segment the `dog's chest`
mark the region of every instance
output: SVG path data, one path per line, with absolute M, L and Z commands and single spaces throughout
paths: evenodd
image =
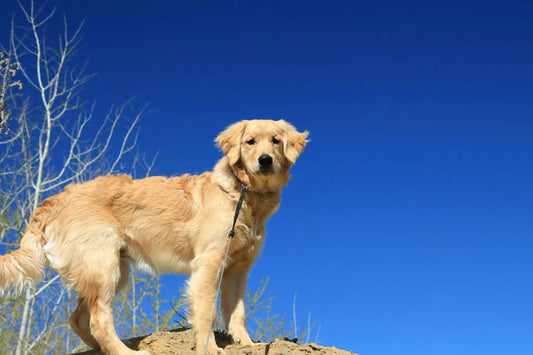
M 263 246 L 266 232 L 265 230 L 264 223 L 254 222 L 253 224 L 247 225 L 239 223 L 237 226 L 235 239 L 232 246 L 234 257 L 238 259 L 241 258 L 246 259 L 255 258 L 259 253 Z
M 244 204 L 236 226 L 236 234 L 231 246 L 232 252 L 232 258 L 236 264 L 252 262 L 259 254 L 263 246 L 266 234 L 266 222 L 275 211 L 279 205 L 279 198 L 265 198 L 265 196 L 259 196 L 250 194 Z

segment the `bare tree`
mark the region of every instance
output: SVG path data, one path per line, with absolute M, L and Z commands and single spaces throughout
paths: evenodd
M 92 75 L 85 73 L 86 62 L 80 62 L 77 51 L 80 41 L 81 24 L 73 32 L 64 16 L 62 20 L 63 30 L 59 38 L 48 38 L 45 34 L 46 25 L 56 19 L 56 9 L 47 12 L 42 8 L 36 8 L 33 1 L 27 5 L 19 4 L 25 27 L 19 27 L 12 21 L 9 43 L 0 49 L 3 54 L 1 68 L 9 68 L 0 72 L 2 81 L 0 102 L 2 110 L 2 123 L 5 127 L 9 112 L 9 132 L 5 128 L 0 141 L 0 251 L 10 251 L 17 245 L 30 213 L 36 208 L 46 196 L 56 193 L 67 184 L 86 180 L 98 175 L 120 171 L 129 156 L 129 171 L 134 168 L 130 165 L 139 162 L 138 157 L 131 157 L 137 141 L 137 127 L 145 109 L 128 116 L 132 110 L 130 101 L 111 110 L 100 120 L 94 113 L 96 104 L 83 101 L 80 96 L 80 91 Z M 25 291 L 23 300 L 18 299 L 0 306 L 0 343 L 5 345 L 16 343 L 14 354 L 45 353 L 47 342 L 54 345 L 51 351 L 58 352 L 57 339 L 64 343 L 76 342 L 67 333 L 66 320 L 57 309 L 74 296 L 58 280 L 58 275 L 50 274 L 43 284 Z M 13 69 L 19 70 L 25 88 L 21 92 L 18 83 L 11 80 L 14 74 Z M 15 325 L 18 329 L 16 336 L 12 333 Z

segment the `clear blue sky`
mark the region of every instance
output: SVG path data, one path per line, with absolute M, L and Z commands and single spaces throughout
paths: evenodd
M 212 142 L 217 133 L 235 120 L 258 118 L 283 119 L 311 132 L 311 141 L 293 170 L 293 178 L 284 193 L 281 208 L 269 223 L 266 246 L 251 275 L 250 285 L 257 285 L 262 276 L 271 276 L 268 294 L 276 297 L 275 310 L 291 312 L 295 292 L 299 319 L 302 324 L 310 311 L 321 326 L 319 337 L 323 343 L 367 355 L 415 354 L 533 354 L 533 1 L 192 1 L 53 1 L 74 26 L 84 19 L 82 52 L 90 57 L 89 70 L 97 73 L 82 95 L 98 99 L 99 111 L 133 97 L 139 107 L 148 102 L 152 111 L 143 121 L 138 145 L 150 157 L 160 152 L 153 174 L 172 175 L 209 170 L 221 155 Z M 0 22 L 5 35 L 15 1 L 3 1 Z M 168 295 L 179 286 L 167 284 Z

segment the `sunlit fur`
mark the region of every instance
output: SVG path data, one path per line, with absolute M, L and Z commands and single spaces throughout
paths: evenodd
M 284 121 L 255 120 L 236 123 L 216 137 L 216 142 L 225 155 L 211 171 L 197 176 L 185 175 L 178 177 L 155 177 L 133 180 L 128 176 L 104 176 L 82 184 L 68 185 L 64 191 L 45 200 L 32 214 L 19 249 L 10 254 L 0 257 L 0 291 L 20 291 L 27 285 L 41 279 L 45 267 L 49 265 L 59 273 L 66 284 L 78 293 L 78 307 L 70 319 L 70 323 L 76 333 L 91 347 L 100 348 L 108 355 L 145 354 L 149 352 L 129 350 L 115 334 L 111 307 L 115 295 L 128 280 L 128 262 L 148 272 L 177 272 L 191 275 L 188 285 L 190 308 L 189 320 L 195 332 L 197 353 L 202 354 L 208 337 L 210 317 L 215 301 L 217 279 L 224 257 L 241 182 L 250 186 L 236 228 L 222 282 L 221 303 L 228 331 L 236 342 L 250 344 L 251 340 L 245 328 L 245 311 L 244 302 L 247 274 L 262 246 L 266 232 L 264 223 L 278 209 L 282 187 L 288 183 L 290 169 L 306 145 L 307 132 L 301 133 Z M 272 158 L 272 164 L 266 172 L 259 164 L 258 158 L 266 154 Z M 223 350 L 215 346 L 214 334 L 210 334 L 208 354 L 222 354 Z

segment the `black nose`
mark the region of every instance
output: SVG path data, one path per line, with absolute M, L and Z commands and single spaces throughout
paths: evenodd
M 258 158 L 258 161 L 261 167 L 267 168 L 272 166 L 273 162 L 273 160 L 271 156 L 264 154 Z

